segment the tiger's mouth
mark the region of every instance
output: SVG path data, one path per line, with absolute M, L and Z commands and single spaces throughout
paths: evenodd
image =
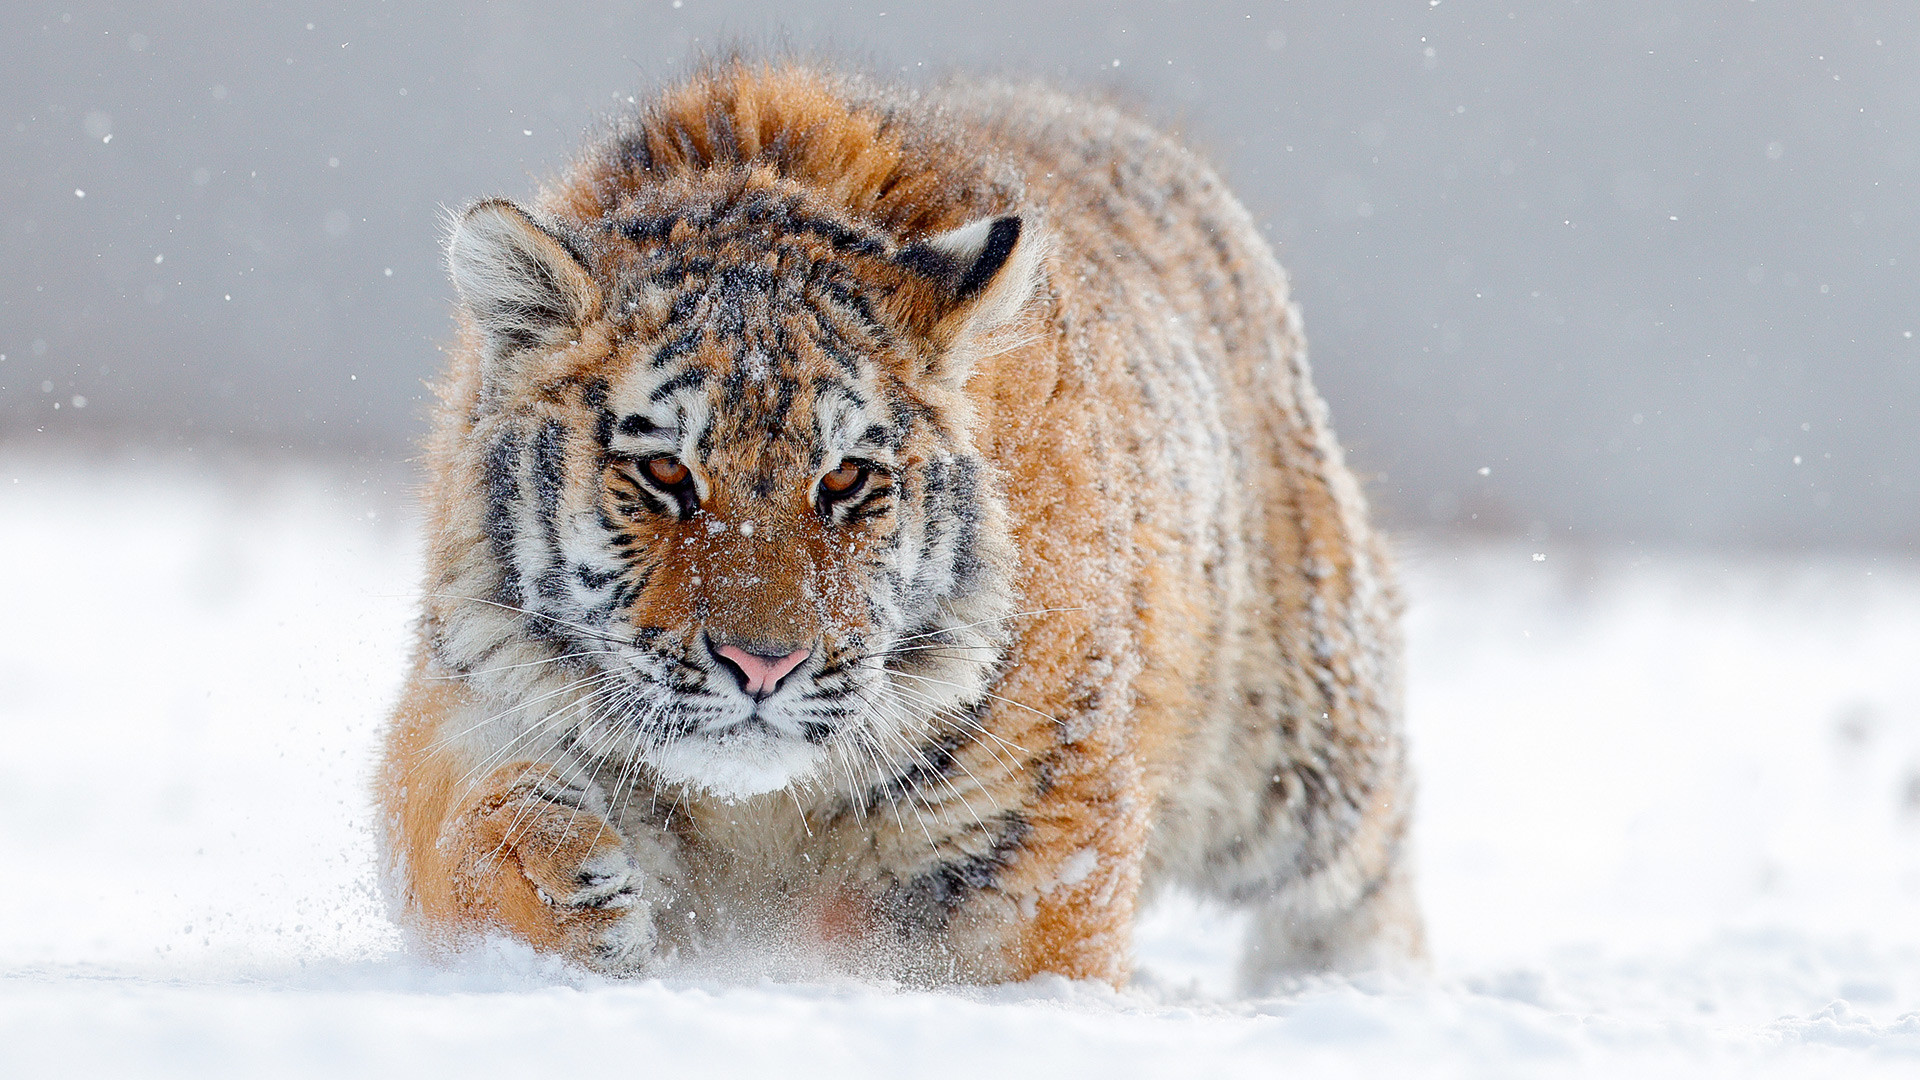
M 798 738 L 817 745 L 833 732 L 831 726 L 817 722 L 797 722 L 764 714 L 759 708 L 743 719 L 717 721 L 705 725 L 689 737 L 700 737 L 724 741 L 754 738 Z
M 986 662 L 974 657 L 980 646 L 937 643 L 945 623 L 927 622 L 928 628 L 887 634 L 886 642 L 905 641 L 904 647 L 853 640 L 806 645 L 771 657 L 772 649 L 716 644 L 700 632 L 681 649 L 663 649 L 657 639 L 623 653 L 636 704 L 626 720 L 638 741 L 627 753 L 647 766 L 661 782 L 732 801 L 815 782 L 861 790 L 903 764 L 911 766 L 926 735 L 957 710 L 944 693 L 949 687 L 962 692 L 955 700 L 971 701 L 962 683 Z M 958 656 L 967 668 L 953 672 L 940 665 Z
M 663 780 L 699 790 L 729 802 L 783 789 L 817 776 L 828 761 L 824 746 L 755 714 L 716 730 L 695 731 L 662 742 L 645 755 Z
M 698 659 L 639 649 L 626 657 L 626 676 L 640 702 L 627 719 L 641 739 L 629 753 L 650 766 L 661 781 L 730 801 L 773 792 L 819 776 L 829 767 L 829 742 L 839 725 L 814 715 L 802 701 L 814 688 L 806 671 L 783 671 L 777 686 L 760 686 L 728 665 L 700 663 Z

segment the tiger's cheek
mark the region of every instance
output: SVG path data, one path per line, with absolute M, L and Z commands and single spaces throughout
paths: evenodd
M 876 615 L 892 606 L 889 602 L 893 588 L 886 564 L 888 549 L 885 537 L 866 532 L 843 532 L 823 537 L 819 561 L 819 592 L 821 617 L 831 633 L 840 638 L 855 635 L 870 637 L 881 628 L 875 624 Z
M 697 626 L 703 616 L 704 562 L 687 551 L 673 526 L 640 524 L 627 531 L 638 541 L 624 552 L 628 564 L 626 620 L 637 629 L 645 631 L 681 631 Z

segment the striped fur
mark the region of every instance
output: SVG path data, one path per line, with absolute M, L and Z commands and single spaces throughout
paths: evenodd
M 1417 956 L 1420 933 L 1405 872 L 1406 775 L 1399 735 L 1396 603 L 1383 555 L 1310 383 L 1284 279 L 1239 206 L 1185 150 L 1111 108 L 1028 87 L 956 86 L 929 96 L 790 66 L 709 69 L 616 127 L 530 208 L 483 201 L 454 223 L 448 252 L 464 316 L 429 451 L 429 570 L 415 677 L 390 726 L 381 788 L 389 863 L 403 919 L 437 942 L 498 928 L 606 971 L 645 971 L 732 939 L 855 970 L 938 981 L 1016 979 L 1044 971 L 1122 981 L 1136 903 L 1173 883 L 1257 909 L 1248 976 Z M 724 649 L 804 659 L 764 697 L 731 670 Z

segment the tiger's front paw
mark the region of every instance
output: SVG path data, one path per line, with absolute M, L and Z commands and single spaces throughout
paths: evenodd
M 520 852 L 521 869 L 552 924 L 552 933 L 564 941 L 563 953 L 591 969 L 615 975 L 643 971 L 656 954 L 655 904 L 663 890 L 621 846 L 598 845 L 577 862 L 568 857 L 549 857 L 537 848 Z
M 647 847 L 624 838 L 603 812 L 602 800 L 580 787 L 556 787 L 550 777 L 520 778 L 475 808 L 470 829 L 472 886 L 466 906 L 476 921 L 503 927 L 542 951 L 557 953 L 595 971 L 625 975 L 645 970 L 656 956 L 655 913 L 668 894 L 662 876 L 634 856 Z

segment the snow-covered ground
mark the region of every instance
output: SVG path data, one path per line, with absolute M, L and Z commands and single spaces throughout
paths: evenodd
M 1920 1075 L 1920 565 L 1887 560 L 1665 556 L 1494 547 L 1410 552 L 1411 729 L 1420 774 L 1419 864 L 1436 965 L 1426 979 L 1309 982 L 1268 1000 L 1233 1000 L 1225 992 L 1237 928 L 1232 917 L 1175 900 L 1150 915 L 1139 938 L 1141 977 L 1128 992 L 1056 980 L 990 990 L 926 994 L 873 985 L 593 980 L 504 945 L 446 968 L 405 955 L 373 887 L 366 790 L 376 728 L 403 668 L 416 560 L 402 502 L 335 474 L 68 463 L 14 456 L 0 463 L 0 1076 L 494 1074 L 580 1070 L 627 1075 L 1205 1076 Z

